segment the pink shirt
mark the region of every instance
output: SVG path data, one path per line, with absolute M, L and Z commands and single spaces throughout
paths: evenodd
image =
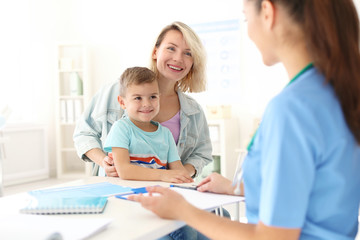
M 171 132 L 174 138 L 176 144 L 178 143 L 180 132 L 180 111 L 179 111 L 170 119 L 166 121 L 161 123 L 161 125 L 168 128 Z

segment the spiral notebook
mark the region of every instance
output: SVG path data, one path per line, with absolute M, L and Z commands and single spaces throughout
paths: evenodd
M 61 214 L 102 213 L 107 202 L 108 197 L 116 194 L 123 193 L 132 192 L 130 187 L 125 187 L 107 182 L 101 182 L 103 183 L 87 184 L 85 185 L 51 188 L 39 190 L 29 191 L 28 194 L 31 199 L 26 207 L 20 209 L 20 213 L 41 214 Z
M 32 197 L 28 205 L 20 210 L 21 213 L 32 214 L 73 214 L 96 213 L 101 213 L 103 212 L 107 202 L 107 197 L 60 197 L 56 198 L 52 197 L 48 197 L 43 195 L 33 196 Z

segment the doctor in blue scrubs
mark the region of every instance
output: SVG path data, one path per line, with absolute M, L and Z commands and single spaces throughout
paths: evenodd
M 354 239 L 357 233 L 360 196 L 360 79 L 359 20 L 353 0 L 243 0 L 249 35 L 261 52 L 264 63 L 269 66 L 281 62 L 284 66 L 289 76 L 289 82 L 278 95 L 270 101 L 264 113 L 261 124 L 248 147 L 248 154 L 244 162 L 242 192 L 246 198 L 247 224 L 224 219 L 194 207 L 172 190 L 159 187 L 148 188 L 149 193 L 160 193 L 150 196 L 133 196 L 132 199 L 139 202 L 146 208 L 163 218 L 182 220 L 211 239 L 330 239 L 343 240 Z M 235 189 L 230 180 L 214 173 L 202 181 L 197 190 L 228 194 L 233 194 Z

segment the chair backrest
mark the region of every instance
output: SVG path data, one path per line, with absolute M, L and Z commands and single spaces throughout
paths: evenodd
M 1 130 L 0 133 L 0 197 L 4 196 L 3 185 L 3 162 L 5 158 L 5 151 L 4 144 L 4 140 L 3 135 Z
M 245 158 L 247 154 L 247 150 L 245 149 L 240 149 L 239 152 L 237 162 L 237 164 L 233 180 L 233 185 L 237 187 L 236 188 L 234 192 L 235 195 L 240 195 L 240 186 L 242 181 L 243 173 L 242 166 Z

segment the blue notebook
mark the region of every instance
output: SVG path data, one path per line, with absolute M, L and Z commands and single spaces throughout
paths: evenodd
M 60 197 L 56 198 L 43 195 L 39 195 L 35 196 L 33 195 L 28 205 L 20 210 L 21 213 L 32 214 L 73 214 L 96 213 L 101 213 L 103 212 L 107 202 L 107 197 Z
M 100 183 L 89 184 L 83 185 L 73 186 L 53 188 L 44 189 L 40 190 L 36 190 L 28 192 L 30 195 L 35 196 L 45 195 L 45 196 L 58 198 L 59 197 L 69 198 L 74 197 L 89 197 L 112 196 L 117 194 L 132 193 L 132 187 L 125 187 L 120 185 L 112 184 L 108 182 L 102 182 Z
M 74 186 L 44 189 L 40 190 L 34 190 L 27 193 L 31 196 L 31 200 L 27 206 L 19 211 L 22 213 L 41 214 L 61 214 L 84 213 L 101 213 L 104 209 L 107 201 L 107 197 L 119 194 L 124 194 L 133 193 L 132 188 L 109 183 L 110 182 L 101 182 L 103 183 L 98 183 Z

